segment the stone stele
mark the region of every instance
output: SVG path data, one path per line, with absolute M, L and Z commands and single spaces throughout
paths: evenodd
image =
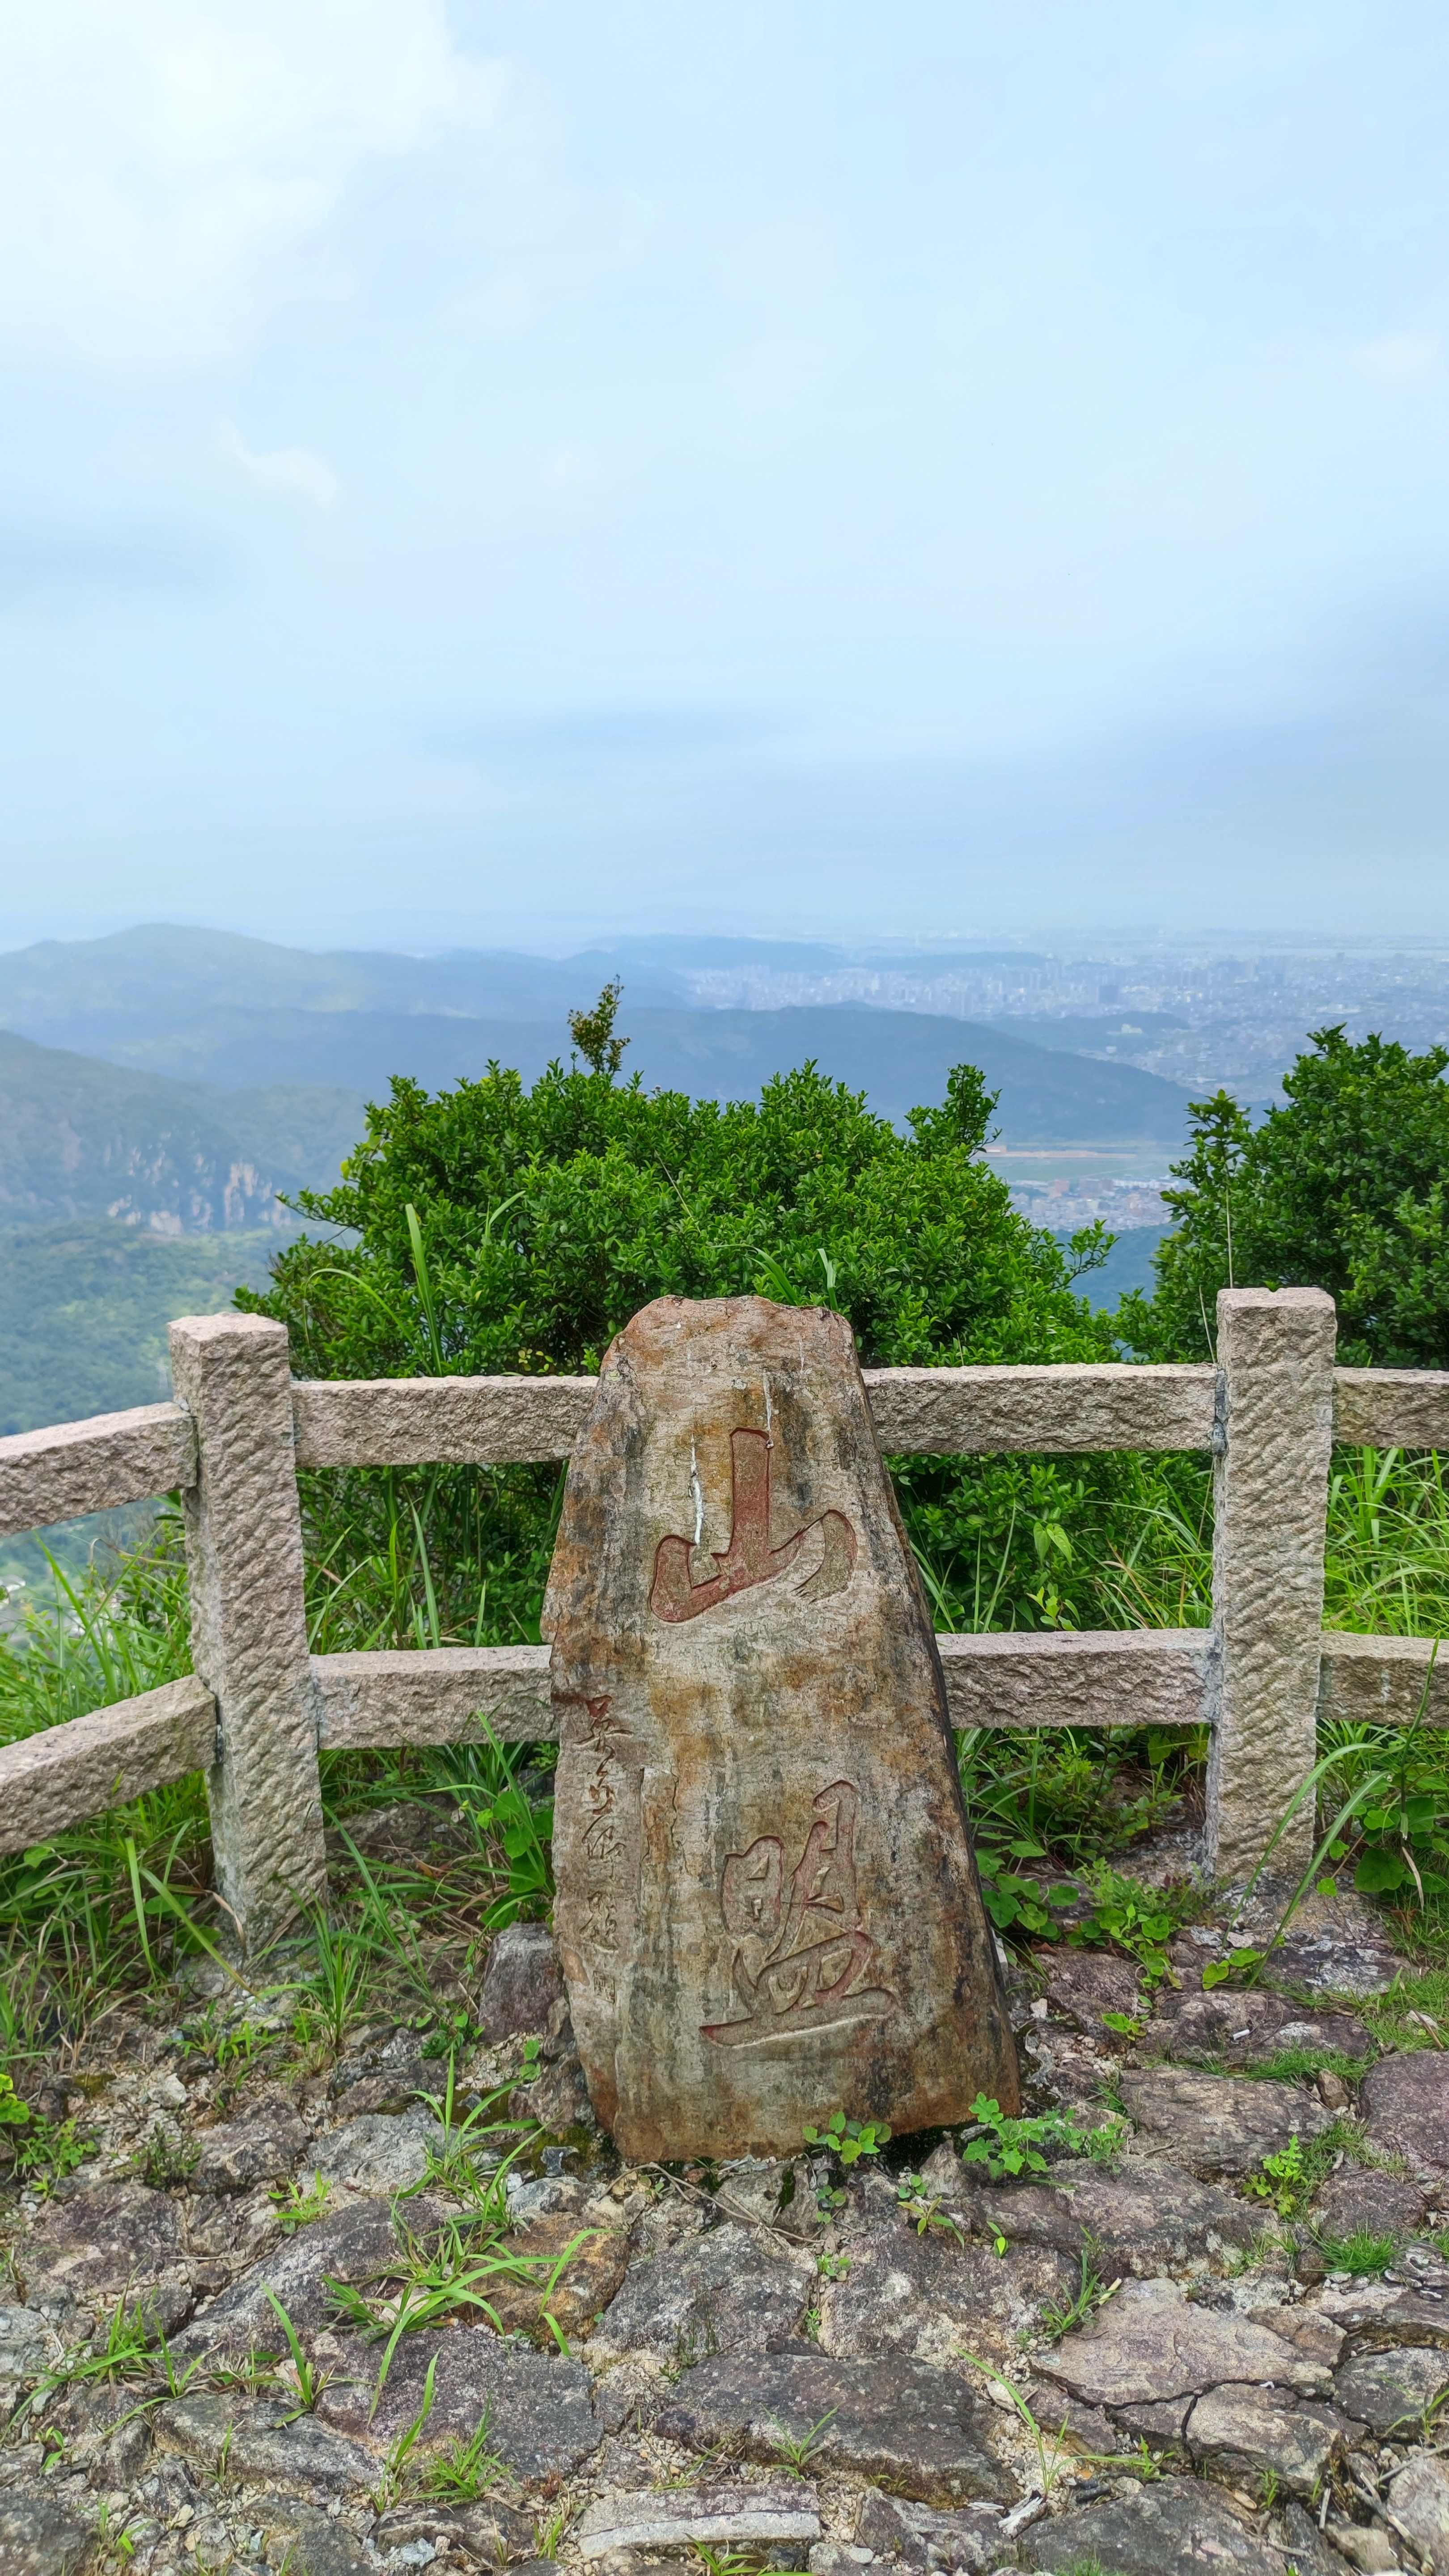
M 696 1303 L 668 1297 L 639 1312 L 607 1353 L 593 1410 L 573 1452 L 544 1618 L 560 1741 L 555 1813 L 556 1921 L 572 2016 L 595 2111 L 631 2158 L 789 2153 L 836 2108 L 904 2130 L 965 2120 L 978 2091 L 1018 2110 L 1017 2063 L 963 1814 L 933 1633 L 876 1440 L 848 1323 L 836 1314 L 747 1298 Z

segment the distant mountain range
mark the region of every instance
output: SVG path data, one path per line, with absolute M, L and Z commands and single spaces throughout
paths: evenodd
M 161 925 L 90 942 L 45 942 L 0 961 L 0 1078 L 0 1224 L 105 1216 L 167 1232 L 244 1228 L 274 1221 L 276 1191 L 327 1184 L 362 1129 L 364 1104 L 404 1072 L 434 1091 L 503 1061 L 531 1080 L 568 1047 L 567 1011 L 590 1003 L 611 971 L 628 970 L 620 1026 L 631 1042 L 625 1068 L 655 1085 L 720 1099 L 754 1095 L 769 1076 L 812 1059 L 893 1119 L 942 1096 L 949 1068 L 969 1059 L 998 1093 L 1001 1137 L 1009 1146 L 1139 1143 L 1154 1150 L 1175 1147 L 1183 1134 L 1186 1093 L 1139 1069 L 957 1018 L 849 1004 L 760 1011 L 690 1007 L 685 967 L 752 948 L 748 942 L 635 941 L 561 961 L 503 953 L 423 959 L 345 952 L 322 956 L 231 935 Z M 831 956 L 832 951 L 761 942 L 771 955 Z

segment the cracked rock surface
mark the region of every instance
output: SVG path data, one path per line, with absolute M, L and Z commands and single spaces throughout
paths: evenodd
M 941 2132 L 898 2141 L 846 2171 L 826 2153 L 635 2169 L 585 2120 L 556 1952 L 538 1924 L 500 1934 L 483 1965 L 472 2039 L 454 2060 L 454 2133 L 441 2124 L 448 2066 L 417 2029 L 387 2018 L 299 2059 L 282 2020 L 227 1994 L 198 2049 L 184 2024 L 122 2016 L 107 2044 L 52 2079 L 51 2099 L 93 2150 L 45 2193 L 11 2184 L 3 2204 L 8 2279 L 0 2287 L 0 2569 L 4 2576 L 264 2576 L 412 2576 L 412 2570 L 687 2576 L 701 2547 L 831 2576 L 1097 2566 L 1115 2576 L 1204 2568 L 1268 2576 L 1386 2567 L 1385 2540 L 1449 2568 L 1449 2478 L 1436 2427 L 1449 2384 L 1445 2052 L 1376 2056 L 1371 2007 L 1349 2011 L 1328 1977 L 1299 1995 L 1200 1989 L 1207 1943 L 1180 1941 L 1182 1983 L 1145 2004 L 1138 1963 L 1083 1945 L 1046 1954 L 1035 1982 L 1013 1970 L 1030 2111 L 1072 2099 L 1097 2123 L 1129 2115 L 1098 2161 L 1053 2150 L 1047 2171 L 994 2182 Z M 1306 2179 L 1290 2220 L 1253 2184 L 1294 2137 Z M 1315 2048 L 1356 2070 L 1335 2112 L 1312 2079 Z M 416 1861 L 416 1825 L 402 1812 L 371 1827 Z M 1369 2270 L 1345 2275 L 1336 2256 L 1357 2234 L 1377 2242 Z M 104 2352 L 132 2311 L 142 2348 L 109 2368 Z M 1247 2072 L 1307 2051 L 1303 2077 Z M 504 2135 L 529 2104 L 549 2118 Z

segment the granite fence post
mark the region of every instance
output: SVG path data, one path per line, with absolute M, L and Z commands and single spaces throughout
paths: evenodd
M 304 1606 L 302 1541 L 295 1467 L 288 1336 L 284 1325 L 262 1317 L 224 1314 L 174 1321 L 169 1330 L 175 1393 L 194 1418 L 198 1440 L 198 1482 L 184 1498 L 195 1669 L 218 1703 L 217 1758 L 208 1778 L 216 1888 L 230 1916 L 234 1941 L 250 1956 L 264 1950 L 299 1909 L 324 1897 L 326 1884 L 314 1700 Z
M 1332 1439 L 1336 1316 L 1332 1298 L 1319 1289 L 1223 1290 L 1216 1301 L 1221 1439 L 1215 1467 L 1214 1623 L 1218 1668 L 1217 1707 L 1209 1762 L 1207 1860 L 1214 1877 L 1225 1886 L 1241 1886 L 1258 1866 L 1314 1764 L 1321 1647 L 1326 1513 Z M 1301 1802 L 1268 1859 L 1266 1876 L 1295 1882 L 1313 1857 L 1314 1801 Z

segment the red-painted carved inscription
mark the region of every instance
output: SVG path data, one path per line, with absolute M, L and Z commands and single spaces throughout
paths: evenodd
M 669 1624 L 687 1621 L 729 1599 L 782 1576 L 796 1563 L 809 1537 L 818 1531 L 822 1542 L 821 1562 L 798 1588 L 800 1598 L 814 1600 L 841 1591 L 849 1581 L 858 1555 L 855 1531 L 842 1513 L 830 1509 L 776 1546 L 771 1545 L 771 1439 L 764 1433 L 746 1429 L 731 1434 L 732 1522 L 728 1549 L 710 1552 L 716 1572 L 697 1583 L 691 1579 L 691 1558 L 695 1551 L 688 1539 L 672 1535 L 659 1542 L 649 1608 Z

